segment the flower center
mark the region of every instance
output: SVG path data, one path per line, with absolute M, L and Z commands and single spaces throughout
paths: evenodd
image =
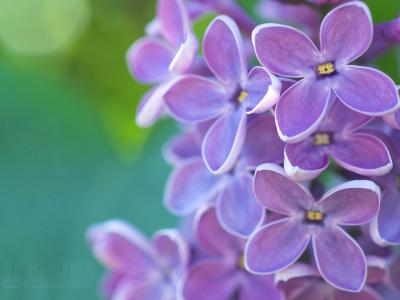
M 245 264 L 244 255 L 241 255 L 239 258 L 238 262 L 237 263 L 237 267 L 241 270 L 245 270 Z
M 321 146 L 328 145 L 332 144 L 332 134 L 328 132 L 318 132 L 313 135 L 313 142 L 315 146 Z
M 325 62 L 327 63 L 323 63 L 318 65 L 317 64 L 316 71 L 319 77 L 324 77 L 332 75 L 336 72 L 335 67 L 333 62 Z
M 238 97 L 237 98 L 237 99 L 239 103 L 243 103 L 244 100 L 248 97 L 249 93 L 246 91 L 241 91 Z
M 306 213 L 306 220 L 310 222 L 317 223 L 318 223 L 322 222 L 324 218 L 324 214 L 322 212 L 313 210 L 308 210 Z

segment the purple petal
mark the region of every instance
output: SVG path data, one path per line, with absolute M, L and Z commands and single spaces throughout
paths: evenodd
M 198 143 L 194 133 L 192 132 L 186 132 L 179 134 L 171 139 L 166 144 L 163 149 L 163 155 L 166 161 L 172 165 L 178 164 L 185 159 L 189 159 L 201 156 L 200 146 Z
M 112 296 L 116 291 L 118 287 L 123 281 L 126 276 L 125 276 L 121 273 L 108 273 L 102 278 L 101 285 L 101 294 L 106 298 L 111 300 Z
M 207 259 L 195 265 L 190 271 L 185 281 L 183 288 L 183 295 L 185 299 L 196 300 L 229 300 L 233 295 L 236 289 L 238 282 L 238 278 L 233 270 L 224 263 L 223 260 L 217 260 Z
M 306 248 L 310 240 L 310 235 L 306 226 L 299 224 L 296 220 L 289 218 L 285 218 L 265 225 L 256 231 L 248 240 L 245 250 L 245 261 L 246 269 L 255 274 L 272 274 L 288 267 L 298 260 Z
M 169 177 L 165 194 L 164 202 L 169 211 L 180 216 L 192 214 L 202 203 L 210 201 L 215 195 L 218 189 L 218 184 L 220 179 L 209 172 L 201 158 L 192 158 L 184 161 L 177 167 Z
M 196 37 L 191 32 L 187 37 L 186 41 L 180 45 L 180 46 L 169 66 L 169 71 L 176 73 L 183 73 L 189 69 L 193 64 L 197 54 L 198 48 L 198 43 Z
M 360 246 L 345 232 L 339 227 L 334 226 L 325 230 L 321 230 L 312 238 L 315 259 L 319 270 L 323 278 L 334 287 L 343 290 L 353 292 L 358 292 L 365 286 L 367 271 L 366 258 Z
M 244 161 L 244 165 L 250 169 L 254 169 L 263 163 L 273 163 L 280 164 L 283 160 L 284 143 L 280 139 L 277 133 L 275 122 L 274 118 L 270 115 L 263 114 L 256 117 L 248 126 L 245 143 L 241 152 L 241 160 Z
M 182 0 L 158 0 L 157 15 L 159 22 L 159 28 L 163 36 L 166 40 L 172 44 L 177 46 L 183 43 L 186 39 L 188 33 L 190 29 L 189 17 L 186 10 L 185 6 Z
M 272 74 L 267 70 L 258 66 L 253 68 L 250 72 L 248 76 L 248 81 L 244 89 L 249 93 L 244 102 L 248 114 L 257 113 L 261 113 L 266 111 L 272 108 L 279 100 L 281 91 L 282 85 L 279 79 Z
M 300 211 L 313 205 L 314 201 L 312 196 L 309 191 L 287 177 L 284 171 L 280 166 L 272 164 L 263 164 L 257 168 L 254 179 L 254 191 L 256 198 L 265 208 L 282 215 L 292 215 Z
M 131 226 L 121 221 L 113 220 L 102 224 L 93 226 L 88 233 L 88 238 L 94 254 L 98 260 L 111 270 L 121 272 L 125 272 L 134 276 L 142 276 L 153 269 L 155 267 L 154 252 L 143 235 Z
M 379 294 L 376 291 L 369 287 L 365 287 L 361 292 L 357 293 L 341 291 L 342 290 L 333 290 L 333 299 L 336 300 L 383 300 Z
M 392 168 L 393 164 L 388 150 L 382 141 L 372 135 L 363 133 L 354 133 L 345 137 L 338 138 L 327 150 L 330 155 L 334 158 L 336 162 L 344 168 L 361 175 L 370 176 L 380 176 L 388 173 Z
M 174 53 L 172 49 L 165 43 L 155 38 L 146 37 L 141 39 L 134 43 L 132 47 L 128 51 L 126 60 L 127 59 L 128 66 L 133 76 L 138 80 L 144 83 L 157 83 L 162 81 L 169 77 L 169 65 L 173 59 Z
M 156 280 L 151 280 L 149 281 L 143 281 L 136 284 L 131 282 L 127 281 L 119 286 L 115 294 L 113 295 L 112 300 L 152 300 L 156 299 L 169 300 L 176 300 L 176 292 L 172 285 L 167 283 Z
M 275 74 L 285 77 L 304 77 L 313 70 L 309 67 L 318 64 L 319 51 L 309 37 L 296 29 L 285 25 L 273 24 L 264 24 L 258 26 L 253 30 L 252 37 L 253 45 L 258 59 L 262 65 Z
M 164 110 L 164 95 L 166 91 L 167 91 L 169 87 L 169 82 L 156 86 L 148 91 L 143 97 L 137 109 L 136 116 L 135 120 L 137 125 L 141 127 L 148 127 L 152 125 L 159 119 L 162 114 Z
M 163 267 L 170 271 L 172 273 L 171 276 L 175 274 L 178 278 L 185 272 L 189 262 L 189 247 L 187 243 L 180 233 L 176 230 L 172 229 L 163 229 L 165 230 L 160 230 L 154 235 L 153 240 L 153 244 L 155 249 L 157 253 L 158 258 L 162 263 Z
M 377 223 L 377 228 L 380 238 L 384 240 L 385 242 L 393 244 L 400 244 L 400 192 L 395 189 L 387 189 L 383 194 L 380 210 L 376 221 Z
M 318 131 L 325 131 L 344 132 L 353 131 L 362 127 L 374 119 L 372 117 L 359 113 L 351 109 L 346 106 L 340 101 L 336 99 L 333 104 L 326 117 L 318 129 Z
M 272 276 L 263 276 L 248 274 L 245 275 L 243 279 L 239 292 L 238 300 L 261 300 L 265 299 L 272 300 L 281 300 L 285 299 L 282 291 L 279 290 L 275 285 Z
M 340 65 L 349 63 L 362 55 L 369 47 L 372 41 L 373 33 L 373 26 L 371 14 L 367 6 L 360 1 L 356 1 L 342 5 L 329 12 L 322 22 L 320 32 L 321 49 L 326 59 L 334 61 Z
M 230 177 L 228 182 L 225 187 L 221 191 L 217 200 L 217 213 L 220 224 L 230 233 L 243 238 L 248 236 L 264 221 L 265 211 L 255 199 L 252 188 L 252 178 L 249 173 L 242 173 L 242 174 Z
M 285 172 L 291 177 L 297 181 L 302 181 L 314 179 L 316 177 L 329 166 L 329 159 L 324 150 L 324 149 L 316 147 L 310 139 L 307 139 L 299 143 L 293 144 L 287 144 L 285 148 L 285 157 L 284 164 Z
M 399 108 L 396 112 L 391 114 L 387 115 L 384 116 L 385 121 L 394 128 L 399 129 L 400 129 L 400 110 Z
M 215 174 L 221 174 L 230 170 L 236 162 L 242 148 L 246 135 L 246 131 L 247 117 L 243 107 L 237 109 L 233 109 L 219 118 L 211 127 L 204 138 L 202 146 L 202 152 L 203 158 L 209 170 Z
M 165 95 L 165 100 L 167 107 L 172 115 L 177 119 L 183 122 L 198 122 L 207 120 L 219 116 L 227 109 L 228 103 L 225 88 L 215 81 L 196 75 L 187 75 L 179 78 L 173 83 L 171 87 Z
M 218 221 L 216 213 L 215 208 L 209 206 L 205 208 L 198 213 L 195 225 L 195 229 L 196 237 L 199 247 L 209 255 L 216 255 L 223 256 L 226 258 L 230 257 L 235 257 L 242 247 L 241 240 L 231 235 L 222 228 Z
M 226 16 L 219 16 L 212 21 L 205 34 L 203 44 L 203 50 L 204 56 L 209 67 L 215 75 L 217 77 L 224 83 L 245 83 L 247 72 L 246 58 L 245 60 L 241 36 L 238 27 L 232 19 Z
M 323 196 L 319 202 L 324 212 L 335 224 L 346 225 L 360 225 L 368 223 L 375 217 L 378 212 L 380 203 L 380 189 L 376 184 L 371 181 L 365 180 L 353 180 L 342 184 L 332 189 Z
M 297 142 L 302 140 L 308 136 L 316 130 L 325 116 L 329 106 L 331 92 L 325 81 L 311 81 L 304 79 L 295 84 L 284 93 L 281 98 L 276 107 L 276 120 L 279 134 L 282 140 L 288 142 Z
M 400 102 L 399 96 L 395 85 L 392 79 L 380 71 L 372 68 L 359 66 L 345 66 L 340 69 L 335 81 L 333 88 L 340 100 L 348 107 L 356 111 L 367 115 L 376 116 L 384 115 L 393 112 L 399 108 Z

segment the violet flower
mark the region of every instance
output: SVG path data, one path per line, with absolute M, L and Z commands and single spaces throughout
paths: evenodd
M 273 117 L 269 115 L 259 115 L 249 124 L 245 143 L 237 164 L 231 172 L 218 176 L 213 175 L 206 167 L 201 157 L 192 157 L 184 160 L 178 164 L 169 178 L 164 198 L 164 203 L 168 210 L 176 215 L 183 216 L 193 214 L 203 203 L 215 201 L 218 218 L 222 226 L 229 232 L 238 236 L 245 237 L 249 235 L 263 222 L 265 211 L 258 203 L 254 197 L 252 189 L 252 177 L 249 171 L 254 170 L 259 164 L 267 162 L 279 163 L 283 161 L 283 144 L 278 137 Z
M 286 300 L 312 300 L 310 299 L 322 300 L 384 300 L 373 288 L 366 286 L 358 293 L 353 293 L 336 289 L 330 285 L 324 282 L 317 270 L 310 266 L 303 264 L 296 264 L 286 270 L 281 272 L 276 275 L 280 287 L 284 289 L 286 298 Z
M 286 216 L 277 221 L 267 224 L 256 230 L 250 238 L 246 246 L 245 255 L 246 268 L 256 274 L 270 274 L 284 269 L 296 262 L 311 242 L 317 267 L 324 279 L 336 288 L 352 292 L 359 292 L 363 287 L 366 280 L 366 259 L 361 247 L 339 226 L 352 226 L 365 224 L 371 221 L 376 215 L 379 209 L 380 193 L 379 187 L 371 181 L 361 180 L 350 181 L 340 185 L 329 191 L 318 201 L 314 201 L 313 197 L 310 192 L 287 177 L 280 166 L 269 164 L 264 164 L 257 168 L 254 180 L 254 190 L 256 198 L 267 210 Z
M 186 270 L 189 259 L 189 250 L 185 241 L 176 230 L 160 230 L 154 236 L 151 243 L 139 232 L 128 224 L 117 220 L 113 220 L 92 227 L 88 232 L 88 238 L 94 254 L 99 261 L 107 267 L 108 271 L 112 274 L 111 281 L 108 281 L 108 294 L 112 299 L 159 300 L 175 300 L 180 299 L 178 289 Z
M 299 143 L 291 144 L 287 144 L 285 150 L 285 170 L 287 174 L 297 180 L 309 180 L 316 177 L 329 166 L 329 157 L 331 157 L 343 168 L 358 174 L 369 176 L 378 176 L 386 174 L 391 170 L 393 166 L 389 151 L 381 140 L 371 134 L 362 132 L 356 130 L 361 128 L 367 123 L 372 120 L 372 118 L 355 112 L 349 109 L 339 101 L 336 101 L 325 119 L 316 132 Z
M 321 50 L 305 35 L 292 27 L 276 24 L 269 24 L 259 25 L 253 32 L 253 43 L 257 57 L 263 66 L 279 76 L 302 78 L 284 93 L 276 107 L 276 119 L 280 137 L 286 142 L 299 142 L 314 132 L 318 127 L 327 113 L 333 98 L 332 93 L 336 94 L 340 101 L 353 110 L 371 116 L 380 116 L 393 112 L 399 107 L 400 101 L 393 80 L 380 71 L 369 67 L 348 65 L 359 57 L 367 50 L 371 43 L 373 34 L 373 25 L 368 7 L 360 1 L 353 1 L 337 7 L 326 16 L 321 24 L 320 33 Z
M 209 257 L 203 259 L 191 266 L 183 286 L 183 295 L 185 300 L 229 300 L 236 296 L 238 300 L 283 300 L 283 294 L 274 286 L 273 276 L 259 276 L 248 273 L 244 268 L 243 261 L 243 256 L 244 240 L 240 239 L 229 234 L 222 229 L 217 221 L 216 212 L 213 207 L 207 207 L 199 212 L 195 229 L 198 245 Z
M 151 35 L 140 39 L 134 43 L 127 53 L 127 60 L 128 66 L 132 74 L 135 78 L 143 83 L 150 84 L 156 84 L 156 87 L 151 89 L 143 98 L 138 108 L 136 119 L 137 125 L 145 127 L 151 125 L 156 121 L 163 111 L 163 97 L 168 88 L 172 78 L 179 74 L 186 72 L 193 64 L 198 48 L 198 43 L 192 31 L 188 14 L 184 5 L 183 0 L 158 0 L 156 21 L 159 23 L 159 35 L 155 36 Z
M 207 167 L 215 174 L 221 174 L 231 169 L 235 164 L 244 142 L 246 134 L 247 115 L 263 112 L 273 107 L 279 98 L 281 83 L 277 78 L 261 67 L 255 67 L 247 75 L 247 65 L 243 50 L 242 41 L 239 30 L 233 20 L 226 16 L 219 16 L 211 22 L 205 34 L 203 45 L 204 57 L 209 68 L 219 81 L 195 75 L 184 75 L 176 80 L 165 96 L 166 104 L 171 114 L 177 119 L 183 122 L 200 122 L 218 117 L 205 136 L 202 146 L 202 154 Z

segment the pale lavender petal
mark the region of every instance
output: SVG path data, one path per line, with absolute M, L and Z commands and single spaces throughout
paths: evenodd
M 183 43 L 186 39 L 186 37 L 190 29 L 189 17 L 186 10 L 185 6 L 182 0 L 158 0 L 157 16 L 159 23 L 159 28 L 163 36 L 166 40 L 172 44 L 177 46 Z
M 400 191 L 393 189 L 386 189 L 383 194 L 380 210 L 377 219 L 377 229 L 381 239 L 388 243 L 395 244 L 400 244 Z
M 181 44 L 179 48 L 169 66 L 169 71 L 176 73 L 183 73 L 189 70 L 189 69 L 195 61 L 198 49 L 198 43 L 196 38 L 193 33 L 188 34 L 185 42 Z M 194 68 L 198 66 L 193 66 Z
M 282 291 L 279 290 L 274 283 L 273 276 L 262 276 L 258 275 L 246 274 L 243 279 L 239 291 L 239 295 L 238 300 L 261 300 L 265 299 L 272 300 L 281 300 L 285 299 Z
M 194 133 L 190 132 L 184 132 L 174 137 L 167 142 L 163 149 L 163 155 L 166 161 L 172 165 L 177 164 L 186 159 L 189 159 L 201 156 L 200 146 L 197 142 L 197 140 Z
M 369 287 L 365 287 L 361 292 L 357 293 L 347 292 L 335 289 L 334 291 L 333 289 L 333 300 L 383 300 L 379 294 L 376 291 Z
M 323 278 L 333 286 L 339 289 L 354 292 L 359 292 L 365 285 L 367 273 L 367 266 L 365 256 L 360 246 L 342 229 L 335 226 L 333 226 L 328 229 L 317 231 L 312 240 L 314 255 L 318 268 Z
M 339 71 L 339 73 L 336 77 L 333 89 L 341 101 L 347 106 L 357 112 L 373 116 L 378 116 L 387 114 L 393 112 L 399 108 L 400 102 L 398 93 L 395 85 L 392 79 L 380 71 L 372 68 L 359 66 L 344 66 Z
M 375 136 L 364 133 L 353 133 L 353 134 L 336 139 L 334 143 L 327 149 L 328 152 L 336 162 L 344 168 L 349 170 L 355 173 L 367 176 L 379 176 L 387 174 L 392 168 L 393 164 L 388 150 L 383 142 Z
M 127 281 L 119 286 L 112 298 L 112 300 L 152 300 L 156 299 L 163 300 L 176 300 L 176 292 L 172 285 L 168 284 L 168 283 L 156 280 L 149 280 L 147 281 L 138 282 L 137 284 Z
M 244 104 L 246 108 L 247 113 L 262 113 L 271 108 L 279 101 L 282 85 L 279 79 L 272 74 L 267 70 L 261 67 L 255 67 L 249 72 L 247 84 L 244 88 L 248 95 L 244 100 Z
M 246 132 L 247 117 L 243 106 L 236 109 L 232 109 L 227 113 L 220 117 L 211 127 L 204 138 L 202 146 L 202 152 L 203 158 L 209 170 L 215 174 L 221 174 L 228 171 L 233 167 L 237 160 L 245 140 Z
M 319 202 L 324 212 L 335 224 L 346 225 L 360 225 L 368 223 L 375 217 L 378 212 L 380 203 L 380 189 L 374 182 L 366 180 L 352 180 L 344 183 L 330 190 L 323 196 Z
M 200 248 L 205 252 L 210 255 L 215 256 L 234 257 L 239 253 L 242 247 L 242 244 L 240 239 L 231 235 L 222 228 L 218 221 L 216 213 L 215 208 L 210 206 L 207 206 L 200 210 L 196 216 L 195 231 L 197 241 Z
M 288 26 L 276 24 L 264 24 L 258 26 L 253 30 L 252 37 L 253 44 L 257 57 L 261 64 L 273 73 L 285 77 L 304 77 L 313 70 L 309 67 L 318 64 L 319 51 L 309 37 L 298 30 Z
M 218 189 L 218 184 L 220 179 L 209 172 L 201 158 L 193 158 L 184 161 L 173 171 L 168 180 L 164 198 L 164 203 L 168 210 L 177 215 L 188 215 L 192 213 L 203 203 L 210 201 L 215 195 Z
M 242 160 L 247 168 L 254 169 L 263 163 L 273 163 L 280 164 L 283 160 L 283 156 L 284 144 L 278 136 L 274 118 L 271 115 L 263 114 L 258 116 L 253 120 L 252 120 L 248 126 L 245 143 L 242 150 L 240 159 Z
M 217 213 L 220 224 L 230 233 L 244 238 L 248 236 L 263 222 L 265 214 L 265 210 L 256 200 L 253 193 L 252 186 L 253 181 L 250 173 L 243 173 L 231 177 L 224 188 L 221 191 L 217 200 Z
M 373 26 L 371 14 L 366 4 L 365 4 L 360 1 L 355 1 L 350 3 L 342 5 L 330 11 L 324 19 L 321 25 L 320 34 L 321 48 L 326 59 L 340 65 L 349 63 L 362 55 L 369 47 L 372 41 L 373 35 Z
M 224 83 L 245 83 L 247 73 L 246 58 L 245 60 L 241 36 L 238 27 L 232 19 L 226 16 L 219 16 L 212 21 L 205 34 L 203 44 L 203 50 L 204 56 L 209 67 L 216 76 Z
M 312 195 L 302 186 L 288 178 L 284 171 L 280 166 L 272 164 L 263 164 L 257 168 L 254 179 L 254 192 L 257 200 L 266 208 L 276 213 L 284 215 L 292 215 L 312 206 L 314 202 Z
M 148 242 L 142 234 L 126 223 L 118 220 L 112 220 L 99 225 L 92 226 L 88 232 L 88 239 L 95 257 L 109 269 L 118 272 L 125 272 L 134 276 L 142 276 L 152 270 L 155 266 L 155 256 L 153 250 Z
M 300 141 L 304 139 L 316 130 L 323 120 L 329 107 L 331 91 L 324 81 L 312 81 L 304 79 L 295 84 L 284 93 L 281 98 L 276 107 L 276 120 L 279 134 L 282 140 L 291 143 Z
M 185 299 L 192 300 L 229 300 L 235 292 L 238 282 L 238 278 L 235 274 L 235 271 L 224 263 L 223 260 L 217 260 L 207 259 L 200 262 L 192 267 L 185 281 L 183 289 L 183 295 Z
M 364 114 L 361 114 L 351 109 L 346 106 L 340 101 L 336 99 L 333 104 L 328 113 L 326 117 L 318 129 L 318 131 L 344 132 L 353 131 L 362 127 L 371 121 L 373 118 Z
M 324 148 L 320 148 L 313 144 L 312 137 L 299 143 L 291 144 L 287 144 L 285 148 L 285 157 L 284 164 L 285 172 L 291 177 L 297 181 L 302 181 L 314 179 L 316 177 L 329 166 L 329 159 L 326 153 Z
M 296 220 L 289 218 L 285 218 L 265 225 L 256 231 L 249 239 L 246 245 L 245 252 L 245 261 L 246 269 L 255 274 L 271 274 L 284 269 L 296 262 L 303 253 L 307 246 L 310 240 L 310 235 L 307 226 L 300 224 Z
M 162 267 L 169 271 L 171 276 L 175 275 L 177 277 L 176 279 L 180 278 L 185 272 L 189 262 L 190 256 L 189 252 L 190 250 L 188 244 L 181 234 L 177 230 L 173 229 L 164 229 L 156 232 L 153 238 L 153 242 L 154 248 L 157 253 L 157 257 L 159 260 Z
M 178 78 L 164 96 L 167 107 L 172 115 L 177 119 L 183 122 L 198 122 L 214 118 L 226 111 L 228 104 L 226 91 L 223 86 L 217 82 L 200 76 L 192 75 L 188 75 Z
M 145 37 L 134 43 L 132 47 L 128 50 L 126 59 L 129 69 L 134 77 L 144 83 L 155 83 L 160 82 L 169 77 L 169 65 L 173 59 L 174 53 L 172 49 L 165 43 L 155 38 Z
M 152 125 L 159 119 L 162 114 L 164 110 L 164 95 L 169 87 L 169 82 L 156 86 L 148 91 L 143 97 L 141 101 L 138 106 L 136 114 L 136 118 L 135 120 L 137 125 L 141 127 L 148 127 Z

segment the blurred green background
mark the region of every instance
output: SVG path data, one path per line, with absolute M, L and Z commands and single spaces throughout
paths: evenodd
M 161 202 L 164 186 L 169 170 L 160 153 L 161 145 L 177 130 L 172 122 L 163 120 L 151 129 L 139 129 L 134 124 L 135 106 L 146 88 L 134 82 L 128 73 L 124 58 L 125 52 L 133 41 L 143 35 L 144 26 L 154 15 L 155 1 L 127 0 L 0 0 L 0 246 L 0 299 L 58 299 L 98 299 L 97 283 L 104 271 L 92 258 L 84 239 L 85 230 L 92 224 L 111 218 L 123 218 L 135 224 L 149 235 L 158 228 L 174 226 L 176 220 L 165 211 Z M 400 9 L 399 0 L 369 0 L 376 22 L 394 18 Z M 380 67 L 399 82 L 398 66 L 394 50 L 379 61 Z M 248 0 L 242 2 L 248 9 L 255 1 Z

